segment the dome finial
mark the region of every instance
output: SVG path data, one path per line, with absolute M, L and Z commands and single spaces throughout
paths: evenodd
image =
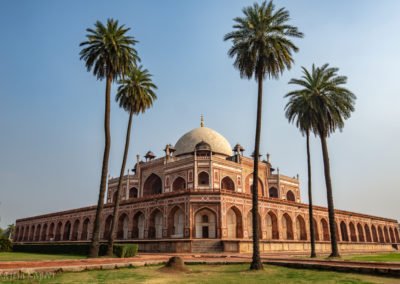
M 201 115 L 201 119 L 200 126 L 203 127 L 204 127 L 204 117 L 202 113 Z

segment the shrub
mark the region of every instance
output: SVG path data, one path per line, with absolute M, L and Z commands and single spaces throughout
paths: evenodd
M 113 248 L 113 251 L 116 256 L 122 258 L 128 257 L 132 257 L 136 255 L 138 250 L 138 245 L 136 244 L 115 244 Z
M 0 237 L 0 252 L 7 252 L 12 250 L 12 245 L 11 241 L 7 238 L 3 237 Z

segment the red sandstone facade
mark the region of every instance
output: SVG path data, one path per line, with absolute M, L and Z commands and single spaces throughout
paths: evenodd
M 141 251 L 181 252 L 212 251 L 251 252 L 252 225 L 251 198 L 253 158 L 243 156 L 243 148 L 239 145 L 235 146 L 233 154 L 229 144 L 224 137 L 211 129 L 202 126 L 187 133 L 179 140 L 174 149 L 170 144 L 165 147 L 166 156 L 156 159 L 151 152 L 145 154 L 146 161 L 137 161 L 133 175 L 124 176 L 117 235 L 117 241 L 139 243 Z M 268 157 L 266 161 L 259 162 L 259 222 L 261 241 L 261 250 L 267 252 L 291 251 L 296 252 L 309 251 L 309 229 L 308 204 L 301 203 L 298 177 L 291 178 L 274 172 Z M 14 241 L 18 243 L 57 242 L 86 242 L 90 240 L 95 213 L 95 206 L 76 209 L 17 220 Z M 336 210 L 336 220 L 339 243 L 341 251 L 389 251 L 397 248 L 400 243 L 398 222 L 395 220 L 340 210 Z M 317 251 L 322 252 L 330 250 L 327 208 L 314 206 L 314 224 L 316 229 Z M 101 229 L 101 238 L 105 240 L 109 236 L 113 205 L 118 179 L 109 179 L 108 191 Z

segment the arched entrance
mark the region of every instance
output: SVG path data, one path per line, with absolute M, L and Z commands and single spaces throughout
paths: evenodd
M 195 215 L 195 237 L 198 238 L 216 238 L 216 214 L 211 210 L 207 208 L 205 208 L 198 211 Z
M 133 187 L 129 189 L 129 199 L 136 198 L 138 197 L 138 189 L 135 187 Z
M 348 235 L 347 226 L 344 221 L 341 221 L 340 226 L 341 233 L 341 237 L 342 241 L 348 242 L 349 240 Z
M 235 185 L 233 181 L 230 177 L 227 176 L 225 177 L 221 180 L 221 189 L 224 190 L 229 190 L 234 191 L 235 189 Z
M 60 241 L 61 239 L 61 233 L 62 223 L 61 221 L 57 224 L 55 236 L 55 241 Z
M 290 190 L 289 190 L 286 195 L 286 199 L 289 201 L 295 202 L 295 197 L 294 193 Z
M 198 186 L 203 186 L 201 187 L 208 186 L 209 186 L 209 174 L 207 172 L 203 171 L 199 173 L 198 178 Z
M 121 239 L 125 240 L 128 239 L 129 220 L 127 214 L 124 213 L 119 216 L 118 223 L 117 235 L 117 239 Z
M 41 241 L 45 241 L 47 240 L 46 238 L 48 226 L 49 225 L 45 224 L 44 225 L 42 229 L 40 239 Z
M 143 196 L 155 195 L 163 193 L 162 192 L 162 182 L 160 177 L 154 174 L 151 174 L 146 180 L 143 187 Z
M 321 224 L 323 236 L 323 240 L 325 241 L 329 241 L 330 239 L 329 229 L 327 221 L 325 219 L 321 219 Z
M 252 210 L 250 210 L 247 215 L 247 225 L 248 237 L 251 238 L 253 237 L 253 215 Z M 262 229 L 261 218 L 259 214 L 258 215 L 258 221 L 257 219 L 258 226 L 258 230 L 259 238 L 262 239 Z
M 109 239 L 110 237 L 112 223 L 112 219 L 113 217 L 114 216 L 110 215 L 106 218 L 104 225 L 103 239 Z
M 69 221 L 67 221 L 64 226 L 63 240 L 70 240 L 71 226 L 71 222 Z
M 243 236 L 242 223 L 242 215 L 239 209 L 235 207 L 231 207 L 227 212 L 226 216 L 227 224 L 227 230 L 228 238 L 242 238 Z
M 357 226 L 358 236 L 359 242 L 365 242 L 364 234 L 363 229 L 360 223 L 358 223 Z
M 379 225 L 378 227 L 378 231 L 379 241 L 380 243 L 384 243 L 384 238 L 382 229 Z
M 299 215 L 296 219 L 296 223 L 297 239 L 300 240 L 307 240 L 307 238 L 306 225 L 303 217 Z
M 269 190 L 269 197 L 272 198 L 277 198 L 279 197 L 278 193 L 278 189 L 275 187 L 271 187 Z
M 174 181 L 172 185 L 172 190 L 175 191 L 181 191 L 186 189 L 186 183 L 185 179 L 181 177 L 177 177 Z
M 53 223 L 51 223 L 49 229 L 48 235 L 48 239 L 51 241 L 53 241 L 55 237 L 54 228 L 55 230 L 55 224 Z
M 390 243 L 389 233 L 387 228 L 385 225 L 384 229 L 384 233 L 385 241 L 386 243 Z
M 365 228 L 366 241 L 368 242 L 372 242 L 371 234 L 369 226 L 366 224 L 365 223 L 364 230 Z
M 376 228 L 373 224 L 372 227 L 372 232 L 373 242 L 378 242 L 378 237 Z
M 184 213 L 183 211 L 180 207 L 176 206 L 170 211 L 170 213 L 168 217 L 168 235 L 172 238 L 183 238 L 184 234 Z
M 89 232 L 89 225 L 90 221 L 89 218 L 86 218 L 83 223 L 81 236 L 81 240 L 88 240 Z
M 154 239 L 154 238 L 157 239 L 163 238 L 162 237 L 163 215 L 160 210 L 157 209 L 153 211 L 150 216 L 149 228 L 148 235 L 149 233 L 149 238 Z
M 354 225 L 351 221 L 349 225 L 350 231 L 350 240 L 353 242 L 357 242 L 357 239 L 356 230 Z
M 320 239 L 319 229 L 318 224 L 314 218 L 313 219 L 314 233 L 315 241 L 319 241 Z
M 283 238 L 287 240 L 293 240 L 294 238 L 293 233 L 293 229 L 292 220 L 288 214 L 286 213 L 285 213 L 282 218 L 282 222 Z
M 389 231 L 390 235 L 391 243 L 395 243 L 396 242 L 395 238 L 394 233 L 391 227 L 390 226 Z
M 78 239 L 78 233 L 80 222 L 79 220 L 75 220 L 72 230 L 72 234 L 71 239 L 73 241 L 77 241 Z
M 39 241 L 41 228 L 41 225 L 39 225 L 41 224 L 37 225 L 35 233 L 35 237 L 34 238 L 35 241 Z
M 271 211 L 267 213 L 266 217 L 267 235 L 267 239 L 271 239 L 278 240 L 279 238 L 279 233 L 278 222 L 276 214 L 275 214 Z
M 145 217 L 143 213 L 142 212 L 138 212 L 134 215 L 133 219 L 132 238 L 137 239 L 144 239 L 144 233 L 145 221 Z

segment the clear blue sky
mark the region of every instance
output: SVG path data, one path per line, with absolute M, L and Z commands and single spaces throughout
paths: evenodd
M 174 144 L 183 133 L 199 125 L 200 114 L 204 113 L 206 126 L 213 128 L 225 136 L 233 145 L 239 141 L 251 154 L 253 144 L 256 95 L 255 81 L 241 80 L 227 55 L 230 44 L 222 40 L 225 33 L 231 31 L 233 17 L 242 15 L 241 9 L 254 1 L 32 1 L 2 0 L 0 12 L 1 37 L 0 53 L 0 226 L 4 227 L 18 218 L 94 204 L 97 199 L 103 144 L 103 122 L 104 82 L 98 81 L 84 68 L 84 63 L 79 60 L 79 43 L 85 39 L 85 29 L 92 26 L 96 20 L 104 21 L 111 16 L 132 29 L 130 34 L 140 41 L 137 48 L 145 66 L 154 76 L 159 98 L 151 110 L 134 120 L 129 166 L 133 166 L 136 153 L 143 155 L 149 149 L 159 156 L 166 143 Z M 400 1 L 276 1 L 277 7 L 285 6 L 290 12 L 293 24 L 305 33 L 305 38 L 296 41 L 301 51 L 295 55 L 296 65 L 278 80 L 265 82 L 265 94 L 261 153 L 270 153 L 273 165 L 289 176 L 300 174 L 303 190 L 302 199 L 307 202 L 305 140 L 293 125 L 289 125 L 284 117 L 285 94 L 291 89 L 287 84 L 290 78 L 300 76 L 300 66 L 320 65 L 327 62 L 340 68 L 340 73 L 349 77 L 348 86 L 357 96 L 356 112 L 347 123 L 343 132 L 333 135 L 329 141 L 335 202 L 337 208 L 399 219 L 400 181 L 398 170 L 400 129 L 399 49 Z M 121 161 L 127 116 L 113 101 L 112 114 L 112 146 L 110 164 L 110 175 L 117 176 Z M 326 199 L 319 140 L 313 140 L 312 145 L 315 203 L 326 205 Z

